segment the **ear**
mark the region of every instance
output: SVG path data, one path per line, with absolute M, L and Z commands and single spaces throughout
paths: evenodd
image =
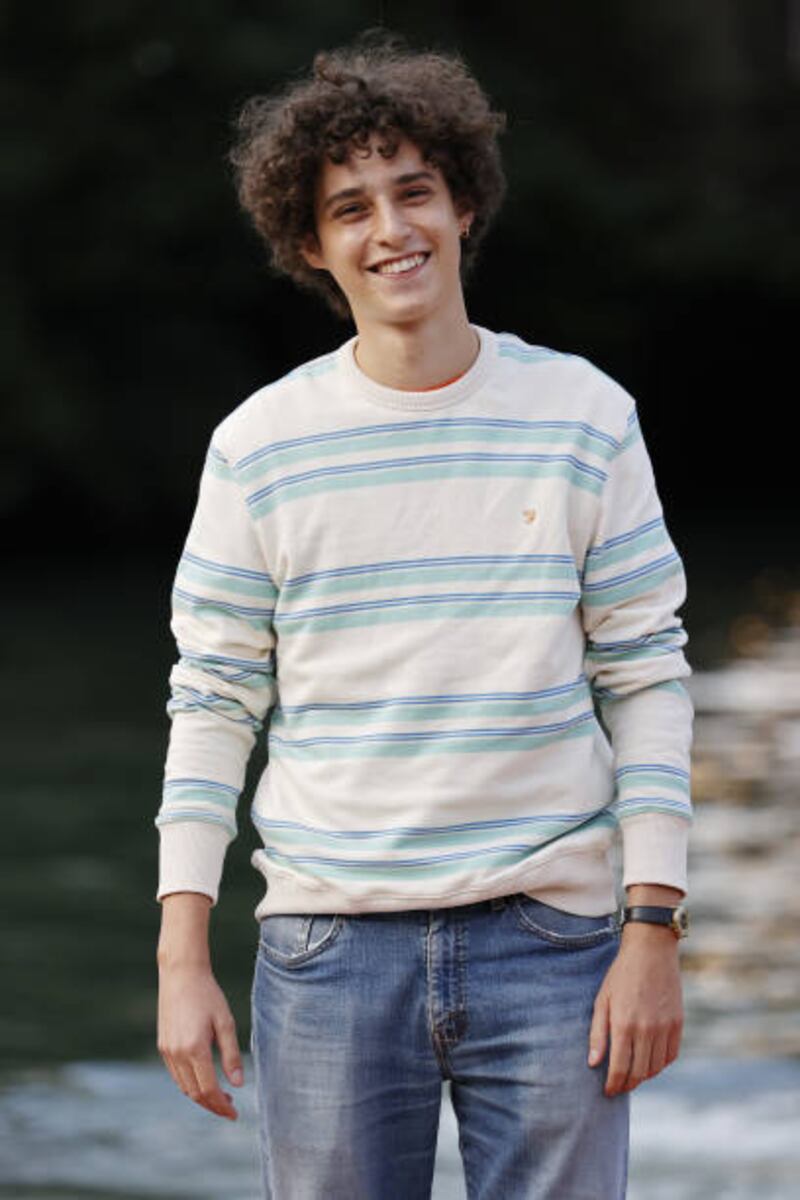
M 474 221 L 475 215 L 474 209 L 466 206 L 459 209 L 458 214 L 459 220 L 469 225 Z
M 320 251 L 319 245 L 315 236 L 311 234 L 307 234 L 301 243 L 299 248 L 302 256 L 311 268 L 319 270 L 325 269 L 325 263 Z

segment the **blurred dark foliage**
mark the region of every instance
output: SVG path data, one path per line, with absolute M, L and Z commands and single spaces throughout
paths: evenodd
M 366 26 L 382 22 L 417 46 L 459 50 L 510 121 L 503 145 L 511 193 L 466 297 L 472 320 L 591 358 L 636 394 L 672 535 L 688 566 L 691 662 L 703 666 L 731 653 L 730 617 L 744 612 L 738 646 L 751 639 L 765 599 L 750 590 L 754 578 L 772 593 L 781 563 L 793 562 L 784 589 L 796 595 L 793 439 L 795 325 L 800 278 L 797 136 L 800 82 L 800 0 L 518 0 L 379 3 L 349 0 L 77 0 L 46 6 L 0 0 L 3 233 L 3 448 L 0 497 L 8 569 L 0 602 L 5 605 L 4 774 L 13 834 L 0 849 L 5 928 L 0 954 L 7 1003 L 0 1044 L 6 1065 L 155 1051 L 155 817 L 166 739 L 167 673 L 176 653 L 168 628 L 170 583 L 193 507 L 205 450 L 212 427 L 251 391 L 351 335 L 352 328 L 265 271 L 263 250 L 238 210 L 225 159 L 233 117 L 243 100 L 306 70 L 316 50 L 349 41 Z M 226 897 L 215 917 L 220 968 L 244 1032 L 260 877 L 247 864 L 256 836 L 243 815 L 226 867 Z M 267 753 L 263 740 L 250 763 L 249 792 Z
M 1 173 L 7 248 L 3 340 L 5 469 L 0 477 L 0 502 L 11 548 L 30 545 L 32 527 L 46 527 L 50 553 L 60 544 L 85 556 L 122 550 L 174 556 L 185 533 L 208 437 L 215 423 L 255 388 L 350 336 L 354 329 L 267 273 L 262 249 L 239 212 L 225 159 L 233 116 L 248 94 L 272 89 L 307 68 L 316 49 L 345 42 L 377 22 L 406 35 L 412 45 L 459 50 L 510 121 L 503 147 L 511 192 L 466 297 L 471 319 L 537 342 L 586 354 L 636 394 L 664 501 L 677 521 L 739 510 L 743 519 L 785 516 L 791 480 L 770 463 L 771 484 L 756 496 L 736 488 L 735 472 L 755 466 L 752 418 L 768 408 L 769 433 L 782 423 L 800 280 L 797 230 L 800 6 L 795 0 L 670 0 L 545 3 L 394 3 L 226 0 L 75 0 L 46 9 L 17 2 L 0 7 L 5 66 L 1 87 L 8 126 Z

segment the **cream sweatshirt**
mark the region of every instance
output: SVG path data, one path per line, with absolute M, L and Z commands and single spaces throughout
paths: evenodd
M 668 532 L 633 397 L 591 362 L 476 325 L 481 351 L 467 373 L 436 391 L 403 391 L 380 385 L 362 372 L 354 357 L 355 337 L 250 395 L 218 424 L 211 437 L 193 518 L 174 580 L 171 626 L 179 655 L 170 675 L 170 733 L 161 806 L 156 818 L 161 846 L 158 899 L 175 890 L 203 892 L 216 904 L 226 849 L 234 835 L 248 758 L 259 735 L 267 737 L 268 762 L 252 797 L 250 814 L 261 844 L 251 857 L 266 886 L 255 914 L 433 909 L 521 891 L 573 912 L 596 916 L 616 909 L 620 884 L 657 883 L 686 891 L 693 708 L 687 688 L 686 632 L 677 613 L 687 596 L 683 565 Z M 613 843 L 619 835 L 623 878 L 615 879 Z

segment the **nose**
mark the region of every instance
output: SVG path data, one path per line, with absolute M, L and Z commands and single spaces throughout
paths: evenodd
M 393 245 L 402 242 L 408 231 L 408 221 L 401 207 L 394 204 L 390 199 L 385 202 L 376 204 L 374 214 L 374 227 L 376 239 L 381 242 Z

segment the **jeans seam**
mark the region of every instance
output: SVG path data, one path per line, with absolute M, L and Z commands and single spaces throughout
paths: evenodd
M 268 945 L 263 939 L 259 939 L 259 952 L 267 962 L 291 969 L 297 966 L 301 966 L 329 948 L 332 942 L 336 940 L 343 924 L 342 914 L 335 914 L 330 927 L 322 939 L 312 947 L 289 955 L 285 955 Z M 307 940 L 310 933 L 311 921 L 307 915 L 304 919 L 303 936 Z
M 552 944 L 567 948 L 573 947 L 578 948 L 595 945 L 611 938 L 618 932 L 618 917 L 616 913 L 612 913 L 607 924 L 597 929 L 580 934 L 561 933 L 549 930 L 532 919 L 524 911 L 521 904 L 517 902 L 514 906 L 517 923 L 523 932 L 528 932 Z
M 615 932 L 611 926 L 583 935 L 559 935 L 532 923 L 523 926 L 523 931 L 528 932 L 551 944 L 565 948 L 581 948 L 603 943 L 611 938 Z

